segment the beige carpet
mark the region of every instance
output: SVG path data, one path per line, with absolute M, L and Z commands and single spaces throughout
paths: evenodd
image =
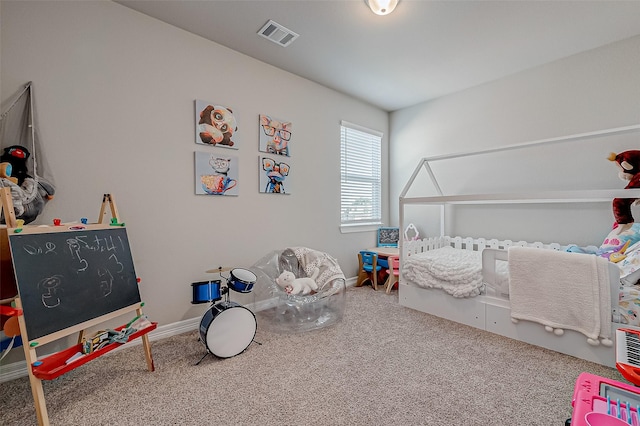
M 260 321 L 265 319 L 259 313 L 256 339 L 243 354 L 224 360 L 208 356 L 198 366 L 193 365 L 206 353 L 195 331 L 151 343 L 157 371 L 147 372 L 141 345 L 106 355 L 52 381 L 44 381 L 44 390 L 52 425 L 445 425 L 537 425 L 541 426 L 562 425 L 571 414 L 571 398 L 576 377 L 584 371 L 623 381 L 617 370 L 580 360 L 440 319 L 399 306 L 395 292 L 390 295 L 363 287 L 348 289 L 345 318 L 341 323 L 325 329 L 299 334 L 280 334 L 272 332 Z M 22 378 L 0 384 L 0 424 L 7 426 L 37 424 L 28 378 Z

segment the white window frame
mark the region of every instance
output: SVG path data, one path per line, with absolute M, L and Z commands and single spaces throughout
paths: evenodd
M 374 230 L 382 225 L 382 139 L 383 133 L 345 121 L 341 121 L 341 177 L 340 228 L 342 233 Z M 369 203 L 368 207 L 348 218 L 344 213 L 348 206 L 353 206 L 357 198 L 362 199 Z

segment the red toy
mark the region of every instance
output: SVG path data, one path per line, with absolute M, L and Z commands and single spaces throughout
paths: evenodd
M 640 331 L 629 329 L 621 329 L 616 329 L 616 367 L 625 379 L 637 386 L 640 386 Z
M 618 154 L 612 153 L 609 155 L 608 160 L 616 162 L 619 168 L 619 176 L 621 180 L 630 181 L 624 189 L 636 188 L 640 188 L 640 150 L 629 150 Z M 613 200 L 612 208 L 615 220 L 618 225 L 627 225 L 620 228 L 628 228 L 634 221 L 631 211 L 631 206 L 639 199 L 631 198 L 617 198 Z

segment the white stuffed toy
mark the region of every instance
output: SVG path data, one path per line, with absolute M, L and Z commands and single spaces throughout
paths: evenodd
M 319 271 L 316 267 L 311 277 L 297 278 L 295 276 L 291 271 L 283 271 L 277 279 L 276 277 L 276 283 L 283 288 L 286 293 L 295 295 L 300 294 L 305 295 L 317 290 L 318 286 L 315 280 L 318 275 Z

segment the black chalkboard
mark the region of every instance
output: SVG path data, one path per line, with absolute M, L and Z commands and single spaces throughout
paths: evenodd
M 135 271 L 125 227 L 105 229 L 84 229 L 66 232 L 18 233 L 9 235 L 9 239 L 18 291 L 22 304 L 28 339 L 32 340 L 141 302 Z

